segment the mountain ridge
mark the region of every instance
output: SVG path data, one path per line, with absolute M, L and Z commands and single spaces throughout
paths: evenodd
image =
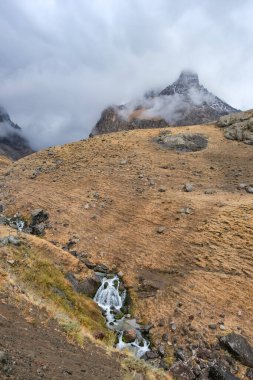
M 1 155 L 13 160 L 16 160 L 23 157 L 28 155 L 34 152 L 30 146 L 28 140 L 22 135 L 22 131 L 21 127 L 13 122 L 4 107 L 0 106 L 0 155 Z
M 155 128 L 163 128 L 169 126 L 178 126 L 204 124 L 215 121 L 222 116 L 239 111 L 208 91 L 199 81 L 198 74 L 190 70 L 186 70 L 181 72 L 180 76 L 176 81 L 159 92 L 150 91 L 141 99 L 137 102 L 133 101 L 123 105 L 117 106 L 111 106 L 107 108 L 102 112 L 101 117 L 93 129 L 90 136 L 124 130 Z

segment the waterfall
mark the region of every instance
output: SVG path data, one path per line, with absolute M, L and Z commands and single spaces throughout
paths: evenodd
M 150 342 L 144 338 L 140 330 L 141 326 L 137 323 L 135 319 L 129 318 L 123 314 L 122 309 L 124 305 L 126 298 L 126 290 L 122 288 L 121 283 L 119 277 L 115 275 L 115 276 L 109 278 L 105 276 L 102 278 L 101 285 L 98 290 L 94 298 L 94 300 L 104 312 L 107 322 L 107 326 L 111 329 L 117 332 L 118 336 L 118 342 L 116 346 L 119 349 L 128 349 L 132 351 L 139 358 L 143 356 L 149 349 Z M 128 329 L 134 329 L 136 333 L 136 339 L 132 342 L 128 343 L 124 342 L 124 332 Z

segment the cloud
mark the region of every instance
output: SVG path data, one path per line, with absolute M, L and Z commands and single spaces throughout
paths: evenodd
M 0 2 L 0 32 L 2 37 L 0 48 L 0 104 L 6 108 L 14 121 L 22 126 L 25 134 L 29 136 L 35 148 L 64 143 L 86 137 L 98 119 L 103 108 L 108 105 L 124 103 L 142 94 L 150 88 L 165 87 L 176 79 L 182 69 L 190 68 L 198 72 L 202 83 L 212 92 L 236 108 L 247 109 L 252 107 L 253 26 L 251 21 L 253 16 L 253 2 L 248 0 L 239 3 L 237 0 L 190 0 L 159 0 L 155 2 L 150 0 L 94 0 L 90 2 L 83 0 L 9 0 Z

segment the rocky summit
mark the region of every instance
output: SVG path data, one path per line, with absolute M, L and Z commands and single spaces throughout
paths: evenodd
M 168 86 L 160 92 L 150 91 L 142 98 L 137 101 L 133 101 L 121 106 L 110 106 L 102 112 L 101 117 L 91 132 L 91 136 L 124 130 L 144 129 L 153 128 L 161 128 L 169 126 L 181 126 L 188 125 L 203 124 L 215 121 L 220 117 L 232 113 L 236 113 L 238 111 L 210 92 L 199 82 L 198 74 L 192 71 L 187 70 L 182 72 L 179 77 L 173 84 Z
M 30 146 L 28 142 L 22 134 L 21 128 L 16 124 L 12 122 L 9 115 L 4 108 L 0 106 L 0 155 L 7 157 L 11 159 L 16 160 L 29 154 L 34 153 Z

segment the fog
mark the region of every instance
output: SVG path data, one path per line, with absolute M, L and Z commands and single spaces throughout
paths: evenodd
M 20 125 L 36 149 L 51 145 L 60 144 L 87 137 L 105 107 L 112 104 L 121 104 L 137 98 L 149 89 L 163 88 L 177 79 L 182 69 L 188 68 L 198 72 L 201 83 L 216 95 L 223 99 L 235 108 L 246 109 L 252 108 L 253 67 L 253 3 L 249 0 L 238 1 L 234 0 L 179 0 L 175 2 L 171 0 L 127 0 L 95 0 L 91 1 L 79 0 L 10 0 L 0 2 L 0 30 L 1 34 L 0 57 L 0 104 L 7 109 L 13 121 Z

